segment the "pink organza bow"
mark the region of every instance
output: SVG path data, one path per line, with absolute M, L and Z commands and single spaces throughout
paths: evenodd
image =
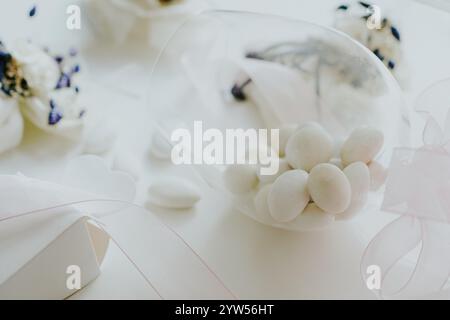
M 447 283 L 450 275 L 450 110 L 450 95 L 443 94 L 442 97 L 449 97 L 445 100 L 436 95 L 430 100 L 431 95 L 424 94 L 419 100 L 416 110 L 425 116 L 426 122 L 423 134 L 424 146 L 418 149 L 406 148 L 398 148 L 394 151 L 386 184 L 382 210 L 400 215 L 401 216 L 386 226 L 373 238 L 362 257 L 361 271 L 367 283 L 371 275 L 366 270 L 372 266 L 378 266 L 381 274 L 380 288 L 374 288 L 380 298 L 393 298 L 398 299 L 423 297 L 442 291 Z M 390 274 L 401 260 L 405 261 L 405 257 L 412 256 L 414 252 L 418 253 L 413 270 L 405 282 L 393 284 Z M 440 85 L 430 92 L 439 93 Z

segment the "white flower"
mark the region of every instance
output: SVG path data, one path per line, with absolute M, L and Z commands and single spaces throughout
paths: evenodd
M 368 42 L 367 41 L 369 36 L 369 29 L 367 28 L 366 21 L 359 17 L 347 15 L 347 16 L 340 15 L 335 22 L 335 28 L 349 35 L 356 40 L 364 44 Z
M 20 113 L 18 105 L 17 100 L 10 98 L 0 98 L 0 153 L 2 153 L 18 146 L 22 139 L 23 131 L 23 119 Z
M 24 115 L 37 127 L 45 131 L 73 139 L 80 138 L 82 130 L 83 124 L 82 114 L 83 110 L 80 106 L 78 96 L 74 90 L 70 88 L 64 88 L 49 92 L 47 97 L 43 98 L 39 97 L 30 97 L 22 101 L 22 110 Z
M 73 139 L 81 138 L 84 111 L 79 104 L 79 89 L 75 81 L 81 68 L 70 58 L 76 56 L 76 52 L 72 49 L 67 57 L 59 56 L 54 57 L 44 50 L 30 42 L 16 41 L 10 46 L 0 46 L 0 51 L 2 59 L 2 73 L 0 77 L 0 83 L 2 90 L 0 94 L 0 153 L 15 147 L 21 142 L 23 131 L 23 116 L 27 117 L 35 126 L 45 131 Z
M 47 92 L 54 89 L 59 79 L 60 73 L 57 63 L 49 54 L 45 52 L 39 47 L 29 42 L 23 41 L 15 41 L 12 45 L 7 47 L 21 69 L 29 87 L 32 88 L 32 94 L 40 96 L 45 96 Z
M 339 30 L 347 34 L 365 46 L 376 55 L 393 74 L 399 80 L 403 80 L 405 69 L 404 65 L 400 34 L 397 28 L 391 23 L 390 19 L 380 17 L 380 28 L 369 28 L 367 19 L 371 16 L 372 12 L 367 8 L 368 4 L 355 3 L 354 5 L 343 5 L 338 8 L 336 12 L 334 27 Z M 407 85 L 404 81 L 401 81 L 403 85 Z
M 191 14 L 199 12 L 206 7 L 203 0 L 168 0 L 164 1 L 154 0 L 85 0 L 88 10 L 88 17 L 95 30 L 103 36 L 112 39 L 115 43 L 120 44 L 131 38 L 138 38 L 139 43 L 147 43 L 153 46 L 161 46 L 165 43 L 166 35 L 174 32 L 179 25 Z M 161 33 L 165 37 L 160 37 Z
M 31 96 L 26 98 L 20 99 L 21 108 L 24 115 L 35 125 L 41 129 L 53 133 L 71 138 L 75 138 L 80 135 L 82 124 L 82 110 L 78 102 L 78 95 L 74 87 L 75 75 L 64 70 L 64 63 L 59 64 L 52 56 L 39 47 L 29 42 L 21 41 L 16 41 L 12 46 L 8 47 L 13 57 L 21 70 L 31 92 Z

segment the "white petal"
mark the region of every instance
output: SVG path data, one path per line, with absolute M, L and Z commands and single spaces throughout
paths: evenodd
M 22 139 L 23 133 L 23 119 L 21 115 L 17 104 L 15 100 L 9 99 L 2 99 L 0 102 L 0 153 L 1 153 L 14 148 L 19 145 Z

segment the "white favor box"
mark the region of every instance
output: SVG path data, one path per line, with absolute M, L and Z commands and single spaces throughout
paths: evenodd
M 100 273 L 100 266 L 104 258 L 109 242 L 109 235 L 91 222 L 87 216 L 79 218 L 74 222 L 14 273 L 0 284 L 0 299 L 64 299 L 76 292 L 78 283 L 71 281 L 79 275 L 81 289 L 96 278 Z M 0 274 L 4 271 L 0 269 Z

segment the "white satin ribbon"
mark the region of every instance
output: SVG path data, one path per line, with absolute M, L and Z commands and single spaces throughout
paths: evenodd
M 9 229 L 8 222 L 16 226 L 26 222 L 28 226 L 33 226 L 34 220 L 41 225 L 50 223 L 52 218 L 59 218 L 58 228 L 63 231 L 73 220 L 65 214 L 69 212 L 78 212 L 80 217 L 86 215 L 96 222 L 110 235 L 112 240 L 120 250 L 140 273 L 154 294 L 164 299 L 229 299 L 235 297 L 206 263 L 187 243 L 183 238 L 148 211 L 132 203 L 134 196 L 134 184 L 127 175 L 110 171 L 99 158 L 92 156 L 84 156 L 74 161 L 69 167 L 66 178 L 73 182 L 71 186 L 27 178 L 21 175 L 11 176 L 0 176 L 0 227 Z M 41 246 L 27 255 L 29 260 L 56 237 L 49 237 Z M 14 269 L 20 268 L 28 259 L 22 256 Z M 0 237 L 1 242 L 9 239 Z

